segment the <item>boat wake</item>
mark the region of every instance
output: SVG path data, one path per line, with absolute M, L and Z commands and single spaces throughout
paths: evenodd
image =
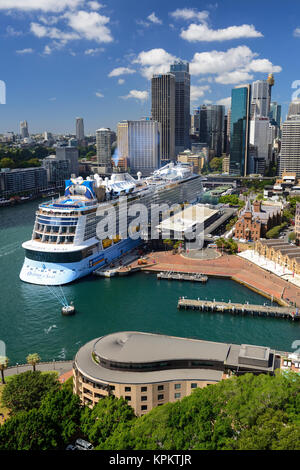
M 66 354 L 67 352 L 65 348 L 62 348 L 62 349 L 58 355 L 57 357 L 61 360 L 65 360 L 66 358 Z
M 55 325 L 53 325 L 48 328 L 44 329 L 45 334 L 49 334 L 52 330 L 53 329 L 57 328 L 57 326 Z
M 19 242 L 15 242 L 17 243 L 10 244 L 6 246 L 1 248 L 0 253 L 0 258 L 11 254 L 15 252 L 16 250 L 21 248 Z

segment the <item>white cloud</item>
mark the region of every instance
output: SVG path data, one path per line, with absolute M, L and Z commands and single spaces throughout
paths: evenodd
M 84 54 L 87 55 L 91 55 L 93 56 L 97 54 L 105 51 L 105 49 L 103 48 L 93 48 L 85 50 Z
M 202 22 L 206 21 L 209 17 L 209 13 L 206 11 L 198 11 L 194 9 L 190 8 L 185 8 L 181 9 L 178 9 L 173 12 L 169 14 L 174 18 L 178 20 L 182 19 L 183 20 L 196 20 Z
M 148 91 L 145 91 L 131 90 L 128 95 L 120 97 L 123 99 L 132 99 L 130 98 L 136 99 L 142 101 L 144 101 L 148 100 L 149 96 L 149 95 Z
M 217 74 L 232 71 L 239 68 L 243 68 L 251 62 L 257 54 L 251 51 L 251 49 L 246 46 L 238 46 L 238 47 L 229 49 L 226 51 L 219 51 L 215 50 L 207 52 L 197 53 L 194 56 L 190 64 L 190 70 L 192 75 Z
M 153 23 L 156 24 L 162 24 L 162 20 L 159 19 L 154 12 L 148 16 L 147 19 Z
M 48 38 L 58 40 L 65 42 L 67 42 L 71 40 L 79 39 L 80 37 L 77 33 L 71 32 L 65 32 L 55 27 L 48 27 L 35 22 L 31 23 L 30 29 L 33 34 L 39 38 L 47 37 Z
M 83 38 L 89 40 L 94 40 L 100 43 L 108 43 L 113 41 L 110 29 L 106 25 L 109 23 L 110 19 L 109 17 L 102 15 L 96 12 L 88 12 L 82 10 L 75 12 L 69 12 L 64 15 L 68 20 L 69 26 L 75 31 Z
M 146 51 L 142 51 L 132 63 L 137 63 L 141 65 L 141 72 L 143 76 L 149 79 L 155 74 L 164 73 L 169 72 L 170 68 L 170 64 L 176 60 L 176 57 L 170 54 L 163 49 L 159 48 Z
M 95 93 L 96 97 L 101 98 L 105 97 L 104 96 L 102 93 L 98 92 Z
M 21 10 L 25 11 L 40 10 L 46 12 L 60 12 L 68 8 L 73 9 L 77 8 L 81 3 L 82 5 L 82 0 L 1 0 L 0 5 L 0 10 Z
M 283 69 L 280 66 L 274 65 L 267 59 L 257 59 L 258 54 L 254 52 L 247 46 L 238 46 L 235 48 L 231 48 L 226 51 L 219 51 L 215 50 L 207 52 L 196 53 L 193 58 L 190 64 L 190 73 L 195 76 L 210 74 L 210 79 L 204 78 L 203 80 L 211 81 L 212 79 L 219 84 L 238 84 L 238 83 L 251 81 L 254 77 L 253 73 L 263 72 L 261 73 L 279 72 Z M 211 76 L 215 74 L 215 78 Z
M 121 85 L 125 83 L 125 80 L 123 79 L 119 79 L 118 82 L 119 85 Z
M 237 71 L 227 72 L 223 73 L 225 74 L 221 74 L 215 78 L 215 82 L 217 83 L 226 85 L 231 84 L 236 84 L 244 82 L 248 82 L 254 79 L 254 76 L 250 74 L 246 71 L 240 70 L 235 70 Z
M 57 98 L 55 97 L 51 97 L 53 98 L 49 98 L 49 101 L 56 101 Z
M 114 69 L 109 73 L 108 77 L 116 77 L 127 74 L 134 74 L 136 71 L 133 69 L 126 67 L 119 67 Z
M 88 5 L 90 9 L 94 10 L 98 10 L 104 7 L 105 6 L 96 1 L 91 1 L 86 4 Z
M 249 65 L 249 70 L 255 72 L 274 73 L 278 73 L 282 71 L 282 68 L 279 66 L 275 66 L 267 59 L 257 59 L 252 61 Z
M 296 37 L 300 37 L 300 28 L 296 28 L 293 33 L 294 36 Z
M 23 35 L 23 32 L 22 31 L 18 31 L 13 28 L 14 27 L 8 26 L 7 25 L 6 31 L 7 35 L 12 36 L 18 37 L 19 36 Z
M 200 41 L 204 42 L 219 41 L 223 41 L 235 39 L 246 38 L 252 38 L 263 37 L 262 33 L 256 31 L 254 25 L 250 25 L 246 24 L 239 26 L 232 26 L 222 29 L 214 30 L 210 28 L 205 24 L 198 24 L 192 23 L 187 29 L 182 31 L 180 37 L 190 42 L 195 42 Z
M 217 101 L 216 104 L 225 106 L 225 108 L 230 108 L 231 106 L 231 97 L 226 97 L 228 98 L 224 98 Z
M 35 51 L 31 48 L 27 48 L 20 50 L 16 50 L 16 53 L 19 54 L 30 54 L 34 52 Z
M 191 101 L 193 102 L 204 96 L 207 93 L 205 92 L 210 92 L 210 87 L 209 85 L 201 86 L 193 86 L 192 84 L 191 89 Z

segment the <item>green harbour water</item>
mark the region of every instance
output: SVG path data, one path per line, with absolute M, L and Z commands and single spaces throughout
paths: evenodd
M 269 303 L 265 298 L 232 281 L 210 278 L 206 284 L 172 281 L 158 281 L 155 274 L 137 273 L 129 277 L 106 279 L 90 276 L 62 288 L 68 302 L 73 301 L 77 312 L 74 317 L 65 317 L 61 315 L 61 305 L 45 286 L 30 285 L 20 281 L 19 274 L 25 254 L 20 244 L 31 237 L 36 210 L 39 200 L 7 208 L 0 208 L 0 339 L 6 343 L 6 352 L 11 364 L 26 362 L 26 355 L 37 351 L 44 361 L 72 359 L 79 347 L 89 340 L 113 332 L 130 330 L 150 332 L 215 341 L 264 345 L 283 351 L 292 351 L 292 342 L 300 339 L 300 323 L 270 318 L 245 317 L 177 310 L 177 303 L 179 296 L 241 302 L 247 301 L 258 304 Z

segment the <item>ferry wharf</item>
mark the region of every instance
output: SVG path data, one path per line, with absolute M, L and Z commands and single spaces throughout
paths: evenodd
M 293 307 L 270 306 L 264 305 L 257 305 L 246 303 L 245 304 L 228 302 L 222 302 L 214 300 L 212 301 L 198 299 L 196 300 L 183 298 L 179 298 L 178 305 L 177 304 L 178 309 L 189 310 L 196 310 L 204 312 L 229 313 L 235 315 L 246 315 L 270 317 L 276 318 L 289 319 L 293 321 L 300 320 L 300 313 L 297 308 Z

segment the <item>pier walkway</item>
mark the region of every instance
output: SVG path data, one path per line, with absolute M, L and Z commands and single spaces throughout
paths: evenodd
M 300 320 L 300 314 L 296 308 L 275 306 L 257 305 L 246 303 L 245 304 L 228 302 L 220 302 L 215 300 L 211 301 L 203 300 L 200 299 L 196 300 L 180 298 L 178 302 L 178 309 L 190 309 L 202 311 L 237 314 L 246 315 L 274 317 L 277 318 L 284 318 L 294 320 Z
M 171 280 L 188 281 L 205 283 L 208 281 L 208 277 L 203 275 L 199 273 L 186 273 L 170 271 L 171 272 L 161 272 L 157 274 L 157 279 Z

